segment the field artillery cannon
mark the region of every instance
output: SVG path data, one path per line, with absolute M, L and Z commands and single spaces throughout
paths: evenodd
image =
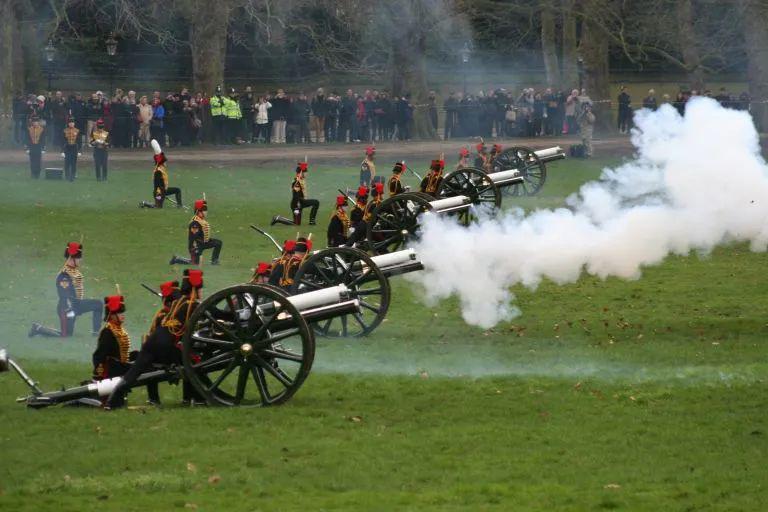
M 315 354 L 315 335 L 309 324 L 360 311 L 360 301 L 349 297 L 348 289 L 342 285 L 314 290 L 300 295 L 290 296 L 269 286 L 242 284 L 220 290 L 201 302 L 190 316 L 181 344 L 179 364 L 157 367 L 140 375 L 134 388 L 154 382 L 173 382 L 184 378 L 191 383 L 209 405 L 235 406 L 239 405 L 264 406 L 281 404 L 291 398 L 301 386 L 309 374 Z M 8 357 L 6 350 L 0 350 L 0 372 L 15 369 L 32 391 L 31 395 L 17 399 L 33 409 L 60 404 L 100 405 L 100 400 L 108 397 L 118 384 L 120 377 L 92 382 L 59 391 L 43 392 L 21 368 Z
M 566 158 L 566 154 L 559 146 L 538 150 L 533 150 L 527 147 L 518 146 L 508 148 L 497 155 L 493 161 L 491 174 L 510 171 L 516 171 L 522 180 L 503 188 L 505 195 L 516 196 L 533 196 L 541 190 L 546 180 L 546 163 Z

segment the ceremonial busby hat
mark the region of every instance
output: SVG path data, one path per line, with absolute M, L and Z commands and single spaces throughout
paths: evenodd
M 364 185 L 361 185 L 358 189 L 357 194 L 356 194 L 358 198 L 363 198 L 367 196 L 368 196 L 369 192 L 368 188 Z
M 485 152 L 487 148 L 484 142 L 481 142 L 477 144 L 476 147 L 477 152 Z
M 197 211 L 207 211 L 208 209 L 207 204 L 207 200 L 203 199 L 199 199 L 194 202 L 194 210 Z
M 373 191 L 377 196 L 381 196 L 383 193 L 384 188 L 384 184 L 383 183 L 379 181 L 374 184 Z
M 203 274 L 202 270 L 198 269 L 185 269 L 183 273 L 183 281 L 182 279 L 183 286 L 198 289 L 203 287 Z
M 104 297 L 104 319 L 106 320 L 110 314 L 116 314 L 124 312 L 126 310 L 124 301 L 124 297 L 121 295 L 115 295 L 111 296 Z
M 160 293 L 163 298 L 167 298 L 173 295 L 173 293 L 179 289 L 179 282 L 174 280 L 175 281 L 169 281 L 165 282 L 160 285 Z
M 376 150 L 377 149 L 373 146 L 367 146 L 365 150 L 366 155 L 369 156 L 375 154 Z
M 437 171 L 441 171 L 444 169 L 445 165 L 445 161 L 441 159 L 436 159 L 438 160 L 432 160 L 431 162 L 430 169 Z
M 403 162 L 396 162 L 394 165 L 392 172 L 395 173 L 400 173 L 404 171 L 405 170 L 405 166 Z
M 499 144 L 493 144 L 492 148 L 492 152 L 497 153 L 503 152 L 502 151 L 503 149 L 501 145 Z
M 336 206 L 338 207 L 345 206 L 346 204 L 347 199 L 346 196 L 342 195 L 338 195 L 336 198 Z
M 67 246 L 64 253 L 64 258 L 82 258 L 82 253 L 83 245 L 78 242 L 70 242 Z
M 300 237 L 296 242 L 294 252 L 304 253 L 312 250 L 312 241 L 304 237 Z
M 152 139 L 150 144 L 154 152 L 154 160 L 157 165 L 163 164 L 168 161 L 159 143 L 156 139 Z
M 308 162 L 298 162 L 297 165 L 295 173 L 303 172 L 307 172 L 308 170 Z
M 459 152 L 459 156 L 462 157 L 466 157 L 470 155 L 470 151 L 465 147 L 462 147 Z
M 261 262 L 260 261 L 257 265 L 256 271 L 256 275 L 263 276 L 267 276 L 270 274 L 271 266 L 269 263 Z
M 296 241 L 294 240 L 287 240 L 284 242 L 283 249 L 285 252 L 290 253 L 294 251 L 296 245 Z
M 104 122 L 103 118 L 98 118 L 96 122 L 96 126 L 104 126 Z

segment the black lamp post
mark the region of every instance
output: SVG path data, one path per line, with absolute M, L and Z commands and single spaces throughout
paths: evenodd
M 105 40 L 105 45 L 108 57 L 109 57 L 110 73 L 110 85 L 108 95 L 109 98 L 111 98 L 113 89 L 114 71 L 115 66 L 114 59 L 117 52 L 118 41 L 114 38 L 114 34 L 110 33 L 109 37 Z
M 463 93 L 466 97 L 467 89 L 467 68 L 470 58 L 471 50 L 469 46 L 469 42 L 465 42 L 464 47 L 459 51 L 461 59 L 462 64 L 463 80 Z
M 578 83 L 579 85 L 579 93 L 580 95 L 583 88 L 584 65 L 584 61 L 583 57 L 578 57 L 577 62 Z
M 53 44 L 52 40 L 49 40 L 43 51 L 45 56 L 48 79 L 48 89 L 50 92 L 52 85 L 52 75 L 53 67 L 56 55 L 56 49 Z

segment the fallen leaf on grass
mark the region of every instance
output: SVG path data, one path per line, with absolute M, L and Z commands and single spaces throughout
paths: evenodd
M 100 426 L 96 426 L 95 429 L 94 429 L 97 434 L 97 435 L 101 435 L 102 430 Z
M 573 387 L 575 388 L 573 389 L 580 390 L 582 385 L 582 383 L 581 382 L 577 382 Z
M 71 478 L 70 475 L 66 474 L 65 473 L 64 478 L 65 483 L 69 483 L 71 482 Z
M 419 373 L 420 378 L 424 379 L 428 379 L 429 377 L 429 375 L 427 371 L 423 370 L 422 369 Z
M 213 485 L 217 484 L 221 481 L 221 477 L 218 475 L 211 475 L 208 479 L 208 483 Z
M 196 510 L 198 507 L 196 504 L 192 503 L 185 503 L 184 508 Z
M 356 423 L 361 423 L 363 420 L 364 419 L 360 416 L 352 416 L 348 418 L 349 420 L 350 421 Z
M 610 483 L 603 486 L 604 489 L 619 489 L 622 487 L 618 484 L 614 483 Z
M 197 468 L 195 464 L 190 462 L 189 461 L 186 465 L 187 470 L 192 473 L 196 473 L 197 472 Z

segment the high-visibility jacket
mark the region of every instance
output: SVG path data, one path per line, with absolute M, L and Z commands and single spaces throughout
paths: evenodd
M 233 119 L 237 120 L 242 118 L 239 102 L 230 98 L 224 98 L 225 101 L 223 106 L 224 114 L 228 119 Z
M 223 107 L 226 99 L 225 97 L 215 95 L 210 98 L 210 107 L 212 116 L 220 116 L 225 115 Z

